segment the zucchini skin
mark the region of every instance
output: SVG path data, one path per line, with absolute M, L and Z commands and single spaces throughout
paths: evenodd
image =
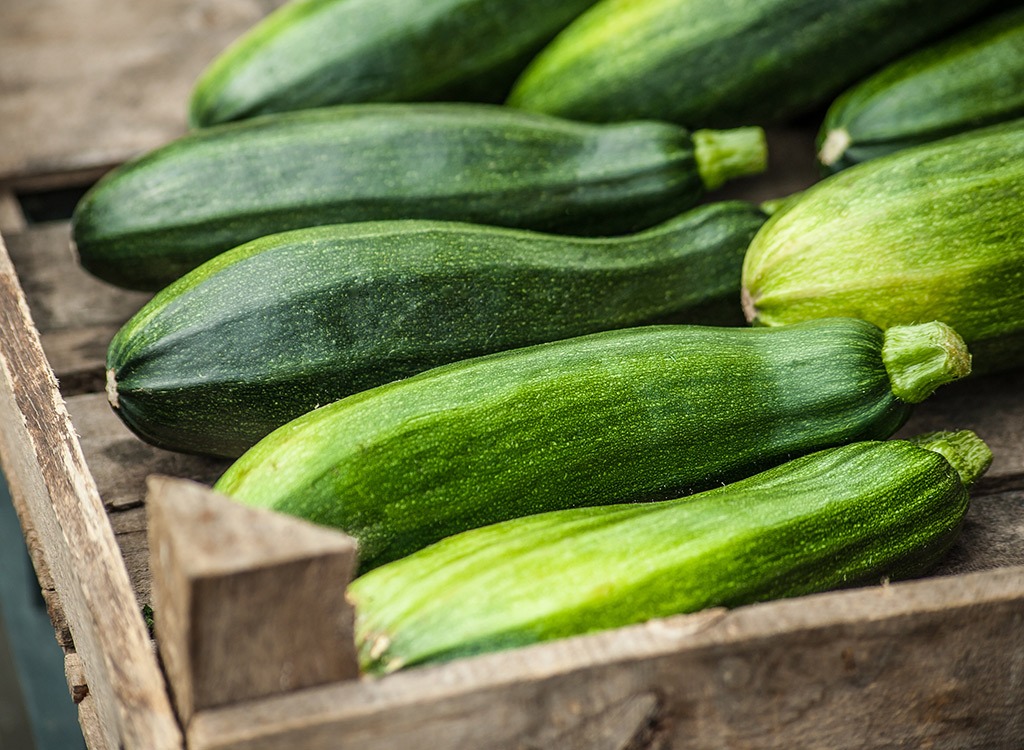
M 167 287 L 117 333 L 107 351 L 108 384 L 118 414 L 143 439 L 170 450 L 237 457 L 275 428 L 325 403 L 450 362 L 521 346 L 656 321 L 693 319 L 743 323 L 739 302 L 740 271 L 746 247 L 766 217 L 751 204 L 735 201 L 701 206 L 646 232 L 619 238 L 577 238 L 449 222 L 401 221 L 332 225 L 272 235 L 223 254 Z
M 192 126 L 201 127 L 263 114 L 347 103 L 424 101 L 441 99 L 501 101 L 517 74 L 541 47 L 596 0 L 564 0 L 554 3 L 531 0 L 293 0 L 266 17 L 220 55 L 201 75 L 191 94 L 189 115 Z
M 858 165 L 822 180 L 772 216 L 755 236 L 743 264 L 744 307 L 748 320 L 758 325 L 783 325 L 819 317 L 857 315 L 883 328 L 920 320 L 944 320 L 965 339 L 973 355 L 973 373 L 985 373 L 1024 365 L 1024 286 L 1019 282 L 1024 261 L 1024 119 L 908 149 Z
M 95 276 L 122 287 L 156 290 L 221 252 L 267 234 L 325 224 L 397 219 L 453 220 L 535 230 L 593 235 L 625 233 L 651 226 L 696 205 L 704 190 L 690 132 L 672 125 L 647 122 L 608 126 L 587 125 L 487 105 L 451 104 L 346 106 L 273 115 L 211 128 L 184 137 L 108 174 L 81 199 L 73 216 L 74 239 L 81 264 Z
M 826 168 L 834 172 L 863 161 L 951 135 L 1024 116 L 1024 7 L 990 18 L 954 36 L 895 62 L 843 94 L 828 110 L 819 135 L 819 159 Z
M 955 0 L 859 0 L 855 3 L 819 0 L 602 0 L 570 25 L 538 55 L 514 86 L 507 103 L 519 108 L 577 119 L 604 122 L 645 117 L 684 123 L 689 127 L 729 127 L 740 124 L 771 124 L 786 121 L 830 100 L 841 90 L 883 64 L 978 13 L 991 2 L 962 3 Z
M 560 508 L 671 498 L 744 476 L 795 455 L 854 440 L 887 437 L 903 424 L 912 407 L 895 396 L 882 358 L 883 333 L 871 324 L 853 319 L 833 319 L 776 329 L 651 326 L 598 333 L 454 363 L 348 397 L 298 418 L 269 434 L 235 462 L 216 483 L 216 489 L 244 503 L 294 515 L 346 531 L 358 540 L 362 570 L 402 557 L 454 533 L 506 519 Z
M 932 568 L 955 541 L 968 507 L 968 494 L 958 472 L 939 454 L 901 440 L 855 443 L 810 454 L 735 483 L 686 498 L 641 505 L 577 508 L 521 518 L 466 532 L 356 578 L 347 591 L 357 610 L 356 638 L 364 671 L 391 672 L 406 666 L 439 661 L 607 629 L 714 606 L 733 607 L 760 601 L 920 575 Z

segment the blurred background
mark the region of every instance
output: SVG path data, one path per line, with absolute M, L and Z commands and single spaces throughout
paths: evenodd
M 77 720 L 77 710 L 69 695 L 64 675 L 63 653 L 57 642 L 26 547 L 6 483 L 0 474 L 0 750 L 75 750 L 86 747 Z

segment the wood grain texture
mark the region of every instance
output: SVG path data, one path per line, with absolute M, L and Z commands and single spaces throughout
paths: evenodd
M 110 522 L 128 574 L 138 608 L 151 603 L 151 573 L 149 565 L 149 548 L 147 534 L 147 522 L 146 509 L 142 506 L 122 509 L 108 509 Z
M 95 485 L 88 471 L 68 414 L 46 360 L 5 247 L 0 240 L 0 343 L 0 460 L 12 492 L 25 509 L 42 544 L 78 651 L 84 662 L 91 693 L 96 696 L 98 723 L 107 746 L 137 748 L 180 748 L 181 738 L 141 617 L 136 608 L 121 557 Z
M 181 721 L 186 724 L 196 711 L 357 677 L 358 670 L 353 631 L 354 612 L 345 599 L 345 589 L 355 569 L 356 543 L 349 536 L 297 519 L 241 505 L 194 482 L 151 476 L 147 503 L 157 640 Z
M 80 267 L 71 248 L 70 223 L 54 222 L 30 227 L 10 238 L 9 251 L 40 334 L 44 351 L 65 396 L 86 392 L 102 391 L 105 383 L 104 366 L 107 346 L 119 327 L 149 300 L 152 295 L 118 289 L 97 279 Z
M 69 692 L 74 703 L 79 704 L 89 693 L 84 664 L 80 656 L 74 652 L 70 652 L 65 655 L 65 676 L 67 681 Z
M 89 393 L 68 398 L 66 403 L 91 472 L 95 479 L 105 505 L 112 510 L 121 510 L 142 505 L 146 492 L 146 477 L 151 474 L 184 477 L 211 485 L 230 464 L 227 460 L 176 453 L 159 449 L 144 443 L 125 426 L 113 411 L 103 393 Z
M 0 183 L 37 188 L 53 185 L 86 184 L 104 170 L 181 135 L 186 129 L 186 103 L 193 81 L 214 55 L 283 0 L 5 0 L 0 5 L 0 144 Z
M 151 298 L 150 294 L 122 290 L 97 279 L 80 266 L 71 247 L 71 231 L 69 222 L 61 221 L 35 225 L 8 239 L 10 257 L 19 276 L 35 322 L 40 332 L 46 332 L 99 325 L 121 325 Z
M 413 746 L 434 748 L 485 747 L 492 749 L 581 747 L 610 712 L 628 712 L 645 747 L 762 750 L 801 748 L 855 749 L 908 747 L 1018 749 L 1024 737 L 1024 654 L 1019 633 L 1024 621 L 1024 569 L 1014 568 L 991 573 L 909 582 L 653 621 L 645 625 L 411 671 L 353 685 L 341 685 L 196 715 L 187 731 L 191 750 L 274 750 L 296 747 L 319 750 L 336 747 L 339 736 L 365 750 L 398 750 Z
M 91 693 L 84 696 L 78 705 L 79 721 L 88 750 L 121 750 L 123 749 L 109 744 L 109 739 L 105 734 L 102 727 L 96 697 Z

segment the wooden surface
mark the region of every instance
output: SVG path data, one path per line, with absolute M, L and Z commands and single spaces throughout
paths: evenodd
M 108 168 L 181 135 L 186 130 L 186 102 L 193 82 L 205 65 L 229 43 L 283 0 L 13 0 L 0 2 L 0 144 L 0 183 L 31 189 L 89 183 Z
M 45 558 L 48 571 L 52 574 L 77 651 L 82 656 L 104 746 L 114 748 L 123 743 L 131 747 L 180 748 L 181 738 L 121 557 L 92 476 L 88 471 L 70 419 L 46 361 L 21 290 L 4 246 L 0 243 L 0 348 L 0 454 L 13 497 Z
M 147 500 L 157 641 L 181 722 L 186 725 L 197 711 L 358 677 L 358 666 L 354 643 L 354 612 L 345 599 L 345 589 L 355 569 L 356 547 L 354 540 L 341 533 L 261 509 L 247 508 L 194 482 L 156 476 L 150 477 Z

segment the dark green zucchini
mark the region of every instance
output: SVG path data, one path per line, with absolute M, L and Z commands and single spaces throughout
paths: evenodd
M 943 320 L 964 337 L 974 356 L 974 372 L 989 372 L 1024 365 L 1024 284 L 1020 283 L 1024 259 L 1024 119 L 914 147 L 851 167 L 814 185 L 773 214 L 753 240 L 744 262 L 744 307 L 748 320 L 760 325 L 782 325 L 819 317 L 852 315 L 884 327 L 924 320 Z
M 356 394 L 305 415 L 271 433 L 234 463 L 218 481 L 215 488 L 245 503 L 270 508 L 343 529 L 358 540 L 363 571 L 408 554 L 454 533 L 514 517 L 566 507 L 664 499 L 709 488 L 812 450 L 855 440 L 889 436 L 934 388 L 969 371 L 969 358 L 958 336 L 939 322 L 882 331 L 857 319 L 834 319 L 779 329 L 654 326 L 599 333 L 453 363 L 410 378 Z
M 651 226 L 694 206 L 706 190 L 734 176 L 764 169 L 766 154 L 760 129 L 690 132 L 672 125 L 648 122 L 609 126 L 586 125 L 487 105 L 350 105 L 274 115 L 208 129 L 181 139 L 107 175 L 78 203 L 73 220 L 74 238 L 82 265 L 101 279 L 129 288 L 158 289 L 223 251 L 268 234 L 323 224 L 412 218 L 460 221 L 565 233 L 593 235 L 626 233 Z
M 988 20 L 940 43 L 899 60 L 846 92 L 829 109 L 819 136 L 819 161 L 833 171 L 905 148 L 996 123 L 1024 117 L 1024 7 Z
M 413 221 L 332 225 L 271 235 L 218 256 L 162 291 L 116 334 L 107 352 L 108 394 L 118 414 L 137 434 L 153 444 L 174 450 L 237 457 L 270 431 L 310 410 L 353 393 L 461 359 L 542 342 L 672 318 L 743 322 L 739 302 L 740 271 L 746 247 L 766 217 L 749 203 L 731 202 L 702 206 L 653 229 L 623 238 L 576 238 L 456 223 Z
M 346 103 L 426 101 L 444 99 L 502 101 L 514 79 L 539 49 L 596 0 L 561 0 L 553 3 L 540 0 L 292 0 L 276 10 L 234 43 L 205 70 L 192 92 L 189 117 L 193 126 L 203 126 L 270 113 Z
M 737 605 L 925 574 L 942 558 L 957 537 L 968 506 L 967 484 L 984 472 L 993 458 L 987 446 L 973 432 L 934 434 L 918 445 L 906 441 L 862 442 L 813 453 L 738 482 L 690 497 L 660 503 L 576 508 L 517 519 L 460 534 L 356 579 L 347 590 L 357 612 L 357 642 L 364 671 L 389 672 L 405 667 L 604 630 L 709 607 Z
M 827 0 L 602 0 L 567 27 L 529 66 L 512 90 L 508 103 L 519 108 L 583 120 L 603 122 L 647 118 L 679 122 L 691 127 L 726 127 L 784 122 L 830 100 L 841 90 L 903 53 L 980 13 L 992 0 L 858 0 L 852 3 Z

